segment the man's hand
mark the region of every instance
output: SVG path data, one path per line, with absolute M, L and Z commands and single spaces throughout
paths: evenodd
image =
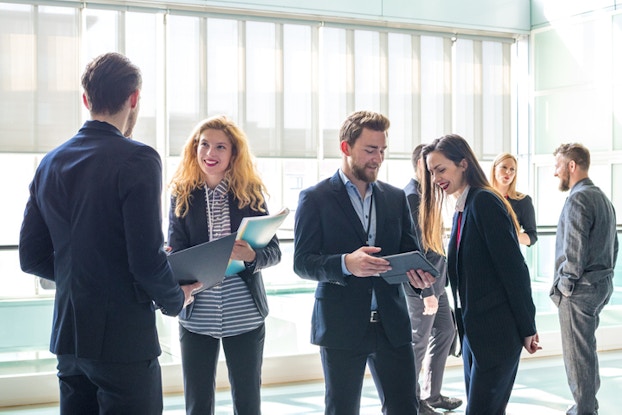
M 419 289 L 429 288 L 435 281 L 434 276 L 428 272 L 423 271 L 421 268 L 417 270 L 409 270 L 407 273 L 408 278 L 411 285 L 416 288 Z
M 389 261 L 371 255 L 381 251 L 381 248 L 375 247 L 364 246 L 345 256 L 345 264 L 348 271 L 357 277 L 365 277 L 376 276 L 391 269 Z
M 204 286 L 201 282 L 197 282 L 192 284 L 186 285 L 182 285 L 181 287 L 183 291 L 185 296 L 184 307 L 185 307 L 190 304 L 194 301 L 194 295 L 195 291 L 200 289 Z
M 423 315 L 433 315 L 437 313 L 438 307 L 438 299 L 435 295 L 431 295 L 431 296 L 423 298 L 424 308 Z
M 524 338 L 524 348 L 531 354 L 535 353 L 537 350 L 541 350 L 542 348 L 539 344 L 539 336 L 537 332 L 534 335 L 530 336 Z

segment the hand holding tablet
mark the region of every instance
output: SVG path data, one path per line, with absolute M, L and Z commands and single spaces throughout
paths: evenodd
M 410 281 L 406 273 L 410 270 L 416 270 L 420 269 L 431 274 L 433 277 L 437 278 L 439 274 L 438 270 L 430 263 L 420 251 L 412 251 L 410 252 L 380 257 L 389 261 L 392 269 L 379 275 L 391 284 L 397 284 Z

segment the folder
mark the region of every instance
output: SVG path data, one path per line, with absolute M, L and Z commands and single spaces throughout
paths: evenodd
M 413 251 L 409 252 L 386 256 L 381 257 L 390 262 L 392 269 L 379 275 L 387 282 L 391 284 L 397 284 L 409 281 L 408 276 L 406 274 L 407 271 L 412 269 L 416 270 L 421 269 L 428 272 L 436 278 L 439 276 L 439 272 L 425 257 L 420 251 Z
M 275 234 L 290 212 L 287 207 L 283 207 L 279 212 L 273 215 L 267 215 L 248 217 L 243 218 L 237 232 L 237 240 L 244 240 L 248 242 L 252 248 L 263 248 L 268 244 Z M 234 260 L 230 260 L 226 270 L 226 276 L 234 275 L 245 269 L 244 261 Z
M 181 284 L 187 284 L 199 281 L 203 283 L 203 289 L 211 288 L 224 280 L 226 270 L 236 237 L 234 233 L 219 239 L 196 245 L 186 249 L 172 253 L 167 257 L 175 278 Z

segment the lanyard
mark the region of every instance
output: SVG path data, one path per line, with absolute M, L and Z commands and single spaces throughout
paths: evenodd
M 370 237 L 369 233 L 371 229 L 371 224 L 372 212 L 374 199 L 373 190 L 372 192 L 370 204 L 368 216 L 368 221 L 366 230 L 366 245 L 370 246 L 369 245 L 369 237 Z
M 213 191 L 212 189 L 212 196 L 210 204 L 209 189 L 206 183 L 205 187 L 206 209 L 207 213 L 208 225 L 209 239 L 210 241 L 214 240 L 213 227 L 213 207 L 209 205 L 214 203 L 216 187 Z

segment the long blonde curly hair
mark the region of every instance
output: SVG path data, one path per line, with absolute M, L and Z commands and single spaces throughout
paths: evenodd
M 229 139 L 232 146 L 232 154 L 228 168 L 225 174 L 225 179 L 228 183 L 228 189 L 238 201 L 238 207 L 241 209 L 247 206 L 256 211 L 265 212 L 264 203 L 267 190 L 256 168 L 246 135 L 234 122 L 227 117 L 222 115 L 208 118 L 198 123 L 192 131 L 183 148 L 181 161 L 169 185 L 172 195 L 176 198 L 175 215 L 180 218 L 186 215 L 189 208 L 192 191 L 205 185 L 201 169 L 198 162 L 197 150 L 201 134 L 208 129 L 221 130 Z

